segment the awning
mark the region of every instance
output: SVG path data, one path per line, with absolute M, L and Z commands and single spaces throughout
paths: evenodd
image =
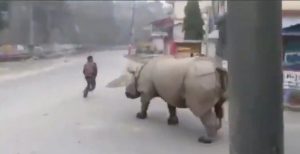
M 172 27 L 173 25 L 173 18 L 172 20 L 169 16 L 168 18 L 165 18 L 151 22 L 152 25 L 157 27 L 164 28 Z
M 288 27 L 282 29 L 282 35 L 285 36 L 300 36 L 300 22 L 298 23 L 297 23 Z
M 300 32 L 282 32 L 282 36 L 300 36 Z

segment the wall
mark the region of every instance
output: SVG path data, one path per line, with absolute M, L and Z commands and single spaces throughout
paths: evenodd
M 300 10 L 300 1 L 282 1 L 282 9 L 285 10 Z
M 182 24 L 179 24 L 173 27 L 173 34 L 174 40 L 179 41 L 184 40 L 184 32 L 182 30 Z
M 164 42 L 163 38 L 162 38 L 156 37 L 158 38 L 153 38 L 152 43 L 155 47 L 156 47 L 157 51 L 164 51 Z

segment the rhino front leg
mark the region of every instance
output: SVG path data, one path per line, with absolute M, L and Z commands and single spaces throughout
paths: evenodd
M 206 133 L 205 135 L 200 137 L 198 141 L 204 143 L 212 143 L 216 137 L 217 136 L 217 132 L 219 125 L 219 121 L 213 113 L 212 110 L 210 110 L 199 118 L 201 119 L 201 120 L 205 128 Z
M 150 99 L 148 99 L 145 95 L 141 97 L 141 111 L 137 113 L 136 117 L 139 119 L 146 119 L 147 117 L 147 113 L 148 107 L 150 103 Z
M 136 117 L 139 119 L 146 119 L 147 117 L 147 113 L 148 107 L 150 102 L 142 102 L 141 109 L 141 111 L 137 113 Z
M 177 125 L 178 123 L 178 118 L 176 112 L 176 107 L 172 106 L 168 104 L 169 115 L 168 122 L 169 125 Z

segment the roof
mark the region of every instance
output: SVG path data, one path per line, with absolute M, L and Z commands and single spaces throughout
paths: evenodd
M 170 27 L 173 25 L 173 19 L 169 17 L 165 18 L 157 20 L 156 20 L 150 23 L 151 24 L 157 27 L 165 28 Z
M 183 23 L 177 23 L 175 24 L 174 22 L 173 27 L 175 27 L 183 25 Z
M 300 36 L 300 32 L 282 32 L 282 35 L 285 36 Z
M 282 35 L 285 36 L 300 36 L 300 21 L 298 24 L 292 25 L 288 27 L 282 29 Z
M 168 36 L 168 34 L 164 32 L 155 32 L 151 34 L 151 37 L 163 37 Z
M 176 43 L 200 43 L 203 41 L 199 40 L 175 40 Z

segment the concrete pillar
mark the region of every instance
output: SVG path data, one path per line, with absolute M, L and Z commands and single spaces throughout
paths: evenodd
M 229 108 L 230 132 L 230 154 L 284 154 L 283 143 L 283 122 L 282 87 L 281 50 L 281 0 L 275 0 L 271 2 L 266 0 L 262 1 L 228 1 L 228 18 L 227 26 L 228 34 L 227 38 L 228 42 L 229 62 L 229 74 L 231 95 Z

